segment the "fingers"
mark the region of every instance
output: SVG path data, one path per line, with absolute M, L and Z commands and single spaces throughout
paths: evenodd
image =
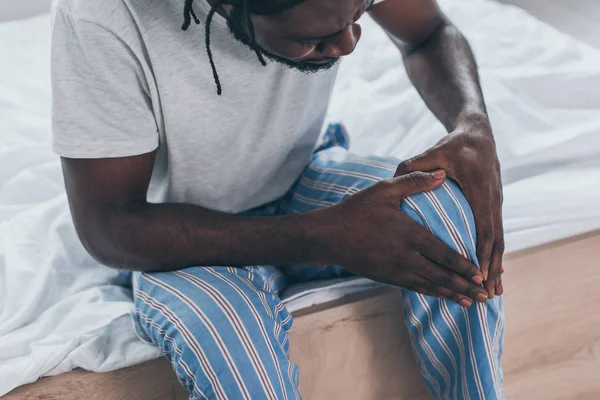
M 488 280 L 485 282 L 484 286 L 492 299 L 496 295 L 501 295 L 498 290 L 501 285 L 502 263 L 502 259 L 504 251 L 504 245 L 503 240 L 501 235 L 499 239 L 496 239 L 493 248 L 488 276 Z M 502 235 L 502 233 L 498 234 Z
M 451 272 L 437 264 L 423 258 L 424 262 L 420 264 L 421 267 L 418 273 L 420 277 L 427 280 L 437 286 L 440 286 L 449 290 L 454 294 L 472 299 L 481 302 L 485 302 L 488 298 L 488 294 L 483 287 L 468 281 L 456 273 Z
M 484 281 L 483 276 L 479 268 L 467 259 L 452 249 L 430 232 L 427 231 L 421 239 L 417 247 L 423 256 L 441 266 L 458 274 L 465 279 L 479 285 Z
M 488 280 L 485 284 L 485 287 L 488 291 L 491 299 L 495 294 L 500 295 L 502 267 L 502 260 L 505 249 L 504 236 L 503 230 L 501 205 L 497 205 L 495 210 L 491 211 L 494 213 L 494 242 L 492 250 L 491 259 L 488 274 Z
M 444 160 L 440 151 L 439 152 L 436 146 L 418 155 L 399 164 L 396 171 L 395 176 L 399 176 L 407 174 L 414 171 L 426 171 L 444 168 Z
M 477 237 L 477 247 L 476 252 L 482 274 L 485 281 L 488 281 L 488 275 L 494 241 L 494 224 L 490 208 L 489 193 L 479 193 L 474 196 L 472 192 L 468 191 L 464 193 L 472 209 L 475 221 Z
M 385 186 L 384 186 L 388 196 L 395 201 L 399 200 L 413 194 L 430 191 L 441 185 L 444 181 L 446 175 L 443 170 L 434 170 L 436 171 L 429 172 L 415 171 L 399 177 L 392 178 L 381 182 L 385 182 Z
M 504 268 L 502 265 L 501 270 L 501 274 L 497 281 L 497 290 L 496 294 L 498 295 L 502 295 L 504 294 L 504 290 L 502 280 L 502 274 L 504 274 Z
M 410 290 L 429 296 L 446 299 L 449 299 L 453 301 L 466 308 L 470 307 L 472 305 L 473 301 L 469 298 L 465 296 L 454 293 L 448 289 L 444 287 L 436 285 L 429 281 L 423 278 L 417 277 L 414 280 L 416 286 Z

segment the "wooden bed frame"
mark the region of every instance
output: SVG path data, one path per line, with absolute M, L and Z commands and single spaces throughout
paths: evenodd
M 506 398 L 523 400 L 600 399 L 600 313 L 597 309 L 600 302 L 600 231 L 590 233 L 506 256 L 504 301 L 508 324 L 505 340 L 504 362 Z M 389 288 L 369 291 L 295 313 L 295 323 L 291 335 L 292 359 L 301 366 L 301 393 L 306 400 L 358 399 L 362 400 L 379 399 L 417 400 L 430 398 L 419 376 L 402 319 L 401 301 L 398 290 Z M 80 370 L 49 378 L 19 388 L 5 396 L 6 400 L 142 400 L 188 399 L 188 394 L 178 383 L 167 360 L 159 359 L 125 369 L 108 373 L 93 373 Z

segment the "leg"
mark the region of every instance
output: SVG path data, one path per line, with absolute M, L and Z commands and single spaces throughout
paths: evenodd
M 190 399 L 301 399 L 298 390 L 298 367 L 289 361 L 287 333 L 292 326 L 292 318 L 281 302 L 278 296 L 279 289 L 285 286 L 286 277 L 274 267 L 255 267 L 239 268 L 217 267 L 193 267 L 170 273 L 134 273 L 133 283 L 137 318 L 137 328 L 141 337 L 158 346 L 170 361 L 180 382 L 190 393 Z
M 423 377 L 436 398 L 445 399 L 504 399 L 502 385 L 503 379 L 501 366 L 502 344 L 504 329 L 504 317 L 501 297 L 496 297 L 484 304 L 478 302 L 467 310 L 452 302 L 422 295 L 403 289 L 403 295 L 406 321 Z M 448 181 L 440 187 L 431 192 L 411 196 L 401 203 L 401 209 L 452 248 L 476 264 L 475 230 L 474 219 L 466 199 L 457 185 L 453 181 Z
M 403 289 L 406 323 L 411 336 L 414 350 L 424 379 L 436 399 L 503 399 L 501 360 L 504 319 L 501 297 L 483 304 L 477 304 L 466 310 L 453 302 L 422 295 Z M 398 164 L 398 160 L 385 157 L 361 157 L 349 153 L 345 147 L 346 143 L 345 134 L 339 125 L 331 125 L 326 136 L 326 144 L 316 152 L 311 163 L 286 199 L 285 206 L 286 212 L 304 212 L 313 209 L 332 205 L 382 179 L 392 177 Z M 432 192 L 414 195 L 401 202 L 400 209 L 432 232 L 449 246 L 477 264 L 475 253 L 475 232 L 474 221 L 469 205 L 458 186 L 449 180 Z M 291 273 L 310 277 L 322 272 L 313 267 L 299 267 Z M 323 271 L 342 273 L 340 267 L 328 266 Z

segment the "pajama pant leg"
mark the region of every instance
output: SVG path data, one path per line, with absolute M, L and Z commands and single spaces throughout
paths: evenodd
M 403 289 L 405 320 L 422 376 L 436 399 L 481 399 L 490 400 L 503 398 L 501 361 L 504 327 L 504 317 L 501 297 L 497 297 L 484 304 L 476 302 L 467 310 L 454 302 L 423 295 Z M 285 199 L 285 208 L 287 213 L 302 212 L 332 205 L 382 179 L 392 177 L 398 164 L 398 160 L 385 157 L 363 157 L 352 154 L 344 147 L 346 143 L 345 133 L 339 125 L 331 125 L 326 136 L 327 144 L 318 151 L 298 182 Z M 444 184 L 431 192 L 412 195 L 399 203 L 401 210 L 434 234 L 449 246 L 477 265 L 474 220 L 470 207 L 458 185 L 449 179 Z M 338 276 L 344 274 L 343 269 L 337 266 L 316 267 L 306 266 L 297 266 L 285 271 L 294 278 L 300 280 Z
M 229 268 L 225 267 L 195 267 L 169 273 L 135 273 L 133 281 L 139 335 L 159 346 L 170 361 L 180 381 L 191 393 L 191 399 L 298 399 L 298 368 L 289 361 L 287 335 L 292 323 L 291 317 L 277 296 L 289 277 L 298 280 L 325 278 L 349 274 L 339 266 L 296 266 L 286 267 L 284 276 L 276 267 Z M 414 350 L 423 378 L 436 399 L 475 399 L 490 400 L 503 398 L 501 360 L 504 323 L 501 297 L 465 310 L 456 303 L 402 290 L 405 317 Z M 282 202 L 282 209 L 288 213 L 303 212 L 332 205 L 378 181 L 392 176 L 399 161 L 391 158 L 355 156 L 346 150 L 344 133 L 339 126 L 332 126 L 328 132 L 328 144 L 320 148 L 298 182 Z M 475 227 L 470 207 L 457 185 L 449 180 L 432 192 L 414 195 L 399 203 L 399 208 L 454 249 L 475 263 Z
M 298 390 L 298 368 L 288 358 L 289 343 L 286 335 L 292 325 L 292 317 L 278 298 L 278 291 L 285 286 L 286 277 L 275 267 L 255 267 L 239 268 L 217 267 L 193 267 L 174 272 L 162 273 L 134 273 L 133 284 L 138 333 L 144 339 L 158 346 L 170 361 L 180 382 L 190 393 L 190 399 L 248 400 L 261 399 L 301 399 Z

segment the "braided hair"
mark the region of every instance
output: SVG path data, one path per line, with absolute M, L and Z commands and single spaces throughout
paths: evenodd
M 217 90 L 218 95 L 222 95 L 222 88 L 214 60 L 210 45 L 210 41 L 211 25 L 214 15 L 222 5 L 227 4 L 240 8 L 247 32 L 248 39 L 248 43 L 255 53 L 261 65 L 266 66 L 266 62 L 260 52 L 256 47 L 254 26 L 251 17 L 252 14 L 265 15 L 276 14 L 294 6 L 304 0 L 218 0 L 212 3 L 205 21 L 205 45 Z M 194 12 L 193 7 L 193 0 L 185 0 L 184 8 L 183 12 L 184 16 L 184 22 L 182 26 L 182 30 L 186 31 L 191 24 L 192 18 L 196 24 L 200 24 L 200 21 Z

